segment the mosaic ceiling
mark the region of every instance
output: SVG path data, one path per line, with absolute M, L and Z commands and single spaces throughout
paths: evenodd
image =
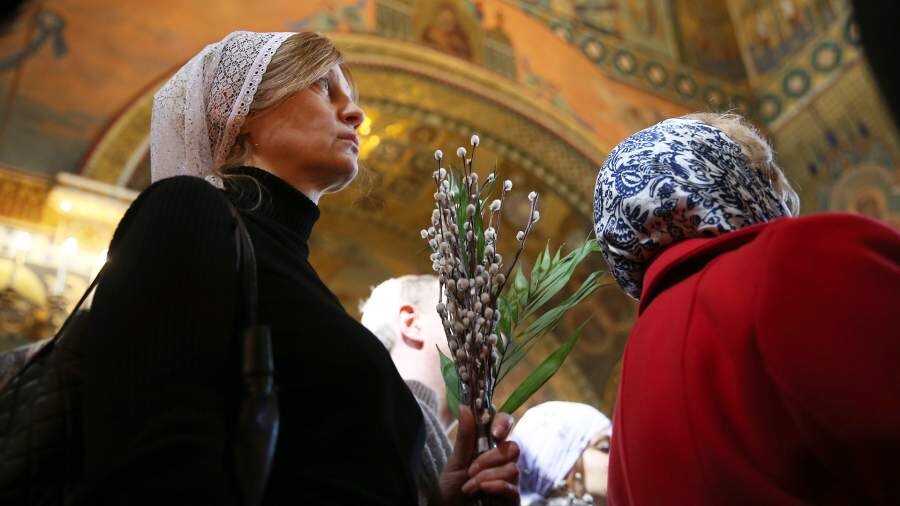
M 809 94 L 835 77 L 844 64 L 858 58 L 857 37 L 845 0 L 335 0 L 301 2 L 273 1 L 261 10 L 240 2 L 220 2 L 215 10 L 201 0 L 126 5 L 110 0 L 50 0 L 35 4 L 37 11 L 22 17 L 21 24 L 0 40 L 0 92 L 9 98 L 3 105 L 8 127 L 0 140 L 0 161 L 14 166 L 45 171 L 78 170 L 100 131 L 139 93 L 209 42 L 236 28 L 263 30 L 318 30 L 326 32 L 368 34 L 425 46 L 488 69 L 499 79 L 510 80 L 571 117 L 594 135 L 599 146 L 607 148 L 632 131 L 664 117 L 688 111 L 731 108 L 753 115 L 762 123 L 777 127 Z M 51 137 L 57 149 L 34 153 L 33 146 Z

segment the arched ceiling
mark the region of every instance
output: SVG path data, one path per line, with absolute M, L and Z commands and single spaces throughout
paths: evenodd
M 585 127 L 599 145 L 609 147 L 634 130 L 663 117 L 689 111 L 675 99 L 623 80 L 585 56 L 582 48 L 565 39 L 523 5 L 507 1 L 430 0 L 410 1 L 386 0 L 268 1 L 263 9 L 252 3 L 229 0 L 211 4 L 202 0 L 125 3 L 108 0 L 49 0 L 34 4 L 41 12 L 21 17 L 21 23 L 0 40 L 0 93 L 14 93 L 8 127 L 0 140 L 0 162 L 39 172 L 78 171 L 100 134 L 135 97 L 209 43 L 236 29 L 265 31 L 302 30 L 363 34 L 432 49 L 489 70 L 497 83 L 520 83 L 519 94 L 529 95 Z M 54 150 L 39 149 L 49 140 Z M 455 49 L 469 46 L 469 52 Z
M 697 110 L 732 108 L 755 115 L 764 123 L 778 124 L 841 63 L 856 53 L 842 44 L 854 40 L 845 0 L 358 0 L 268 1 L 263 8 L 253 3 L 228 0 L 211 4 L 202 0 L 126 3 L 109 0 L 49 0 L 32 4 L 40 11 L 20 17 L 20 24 L 0 39 L 0 91 L 14 99 L 6 114 L 9 126 L 0 139 L 0 163 L 42 172 L 78 171 L 100 133 L 136 95 L 210 42 L 235 29 L 266 30 L 318 30 L 330 33 L 365 34 L 431 48 L 492 71 L 497 82 L 512 81 L 524 86 L 521 93 L 530 94 L 587 128 L 598 144 L 608 148 L 632 132 L 662 118 Z M 834 29 L 848 33 L 816 51 L 808 45 L 830 34 Z M 55 150 L 37 149 L 50 139 Z

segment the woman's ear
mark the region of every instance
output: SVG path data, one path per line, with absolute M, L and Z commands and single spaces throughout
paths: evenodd
M 412 305 L 406 304 L 401 306 L 398 313 L 400 334 L 403 344 L 417 350 L 422 349 L 425 345 L 418 319 L 420 317 Z
M 253 116 L 246 119 L 240 130 L 238 134 L 238 138 L 236 141 L 241 139 L 245 139 L 249 145 L 253 145 L 254 141 L 253 139 L 255 131 L 257 117 Z

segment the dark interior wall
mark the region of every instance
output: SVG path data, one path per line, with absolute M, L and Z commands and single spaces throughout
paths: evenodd
M 897 54 L 897 31 L 900 26 L 900 3 L 895 0 L 853 0 L 853 7 L 860 30 L 861 38 L 868 61 L 879 84 L 883 95 L 892 111 L 895 122 L 900 123 L 900 64 L 900 58 Z

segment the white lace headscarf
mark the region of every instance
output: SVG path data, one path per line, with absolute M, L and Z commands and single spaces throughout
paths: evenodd
M 528 410 L 516 425 L 510 437 L 521 448 L 518 463 L 520 474 L 520 487 L 523 503 L 547 497 L 555 485 L 566 477 L 593 438 L 599 435 L 612 435 L 612 424 L 608 417 L 589 405 L 571 402 L 552 401 L 543 403 Z
M 226 159 L 245 120 L 257 89 L 274 54 L 292 32 L 262 33 L 239 31 L 230 34 L 222 40 L 206 47 L 179 70 L 154 96 L 150 141 L 152 182 L 179 175 L 189 175 L 203 177 L 217 186 L 222 186 L 214 172 Z

